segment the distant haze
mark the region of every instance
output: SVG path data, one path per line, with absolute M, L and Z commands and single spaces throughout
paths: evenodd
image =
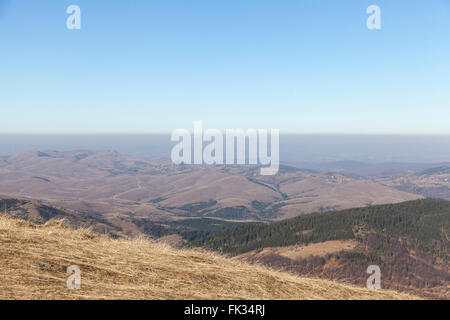
M 281 135 L 280 140 L 280 159 L 282 163 L 300 165 L 314 163 L 322 163 L 340 161 L 357 161 L 369 163 L 394 162 L 434 163 L 450 161 L 450 136 L 401 136 L 351 135 Z M 55 150 L 59 151 L 80 150 L 114 150 L 135 157 L 162 157 L 169 158 L 172 145 L 169 135 L 47 135 L 10 135 L 2 134 L 0 138 L 0 155 L 9 155 L 29 150 Z

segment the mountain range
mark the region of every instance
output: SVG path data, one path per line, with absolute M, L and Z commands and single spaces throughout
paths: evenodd
M 112 151 L 85 151 L 29 151 L 10 156 L 0 158 L 0 193 L 15 198 L 39 200 L 47 205 L 99 218 L 121 229 L 123 234 L 134 235 L 140 233 L 135 223 L 147 226 L 147 230 L 162 230 L 156 236 L 173 227 L 167 225 L 179 224 L 185 219 L 189 225 L 201 224 L 213 225 L 248 222 L 270 222 L 318 211 L 327 211 L 389 203 L 393 203 L 422 198 L 422 194 L 412 187 L 406 187 L 392 180 L 355 177 L 333 172 L 319 172 L 286 166 L 282 166 L 277 176 L 259 176 L 257 167 L 219 166 L 175 166 L 169 159 L 155 158 L 134 158 Z
M 373 264 L 381 266 L 384 288 L 427 298 L 448 299 L 450 276 L 448 270 L 449 256 L 450 202 L 442 199 L 450 199 L 450 173 L 446 164 L 406 165 L 400 171 L 401 165 L 396 163 L 391 174 L 370 175 L 362 176 L 341 171 L 304 169 L 283 165 L 276 176 L 259 176 L 259 168 L 246 166 L 209 166 L 175 165 L 163 158 L 135 158 L 112 151 L 79 151 L 29 151 L 10 156 L 0 157 L 0 212 L 16 219 L 23 219 L 43 226 L 61 218 L 73 228 L 88 228 L 96 234 L 105 234 L 112 238 L 127 241 L 143 235 L 175 247 L 199 247 L 217 251 L 239 262 L 262 265 L 306 277 L 312 276 L 359 286 L 365 286 L 367 266 Z

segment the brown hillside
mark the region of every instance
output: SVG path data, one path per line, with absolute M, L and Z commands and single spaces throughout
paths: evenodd
M 292 168 L 288 169 L 281 168 L 277 176 L 260 176 L 258 168 L 221 166 L 215 167 L 187 166 L 174 166 L 170 160 L 138 158 L 134 158 L 111 151 L 69 151 L 65 152 L 47 151 L 27 151 L 13 156 L 0 158 L 0 193 L 8 194 L 15 197 L 26 197 L 43 200 L 57 207 L 97 215 L 115 224 L 118 217 L 122 217 L 131 213 L 136 217 L 157 221 L 193 217 L 211 216 L 221 219 L 257 220 L 261 218 L 265 220 L 278 220 L 316 211 L 333 210 L 387 203 L 394 203 L 421 198 L 420 195 L 402 191 L 373 181 L 328 173 L 316 173 Z M 247 209 L 231 216 L 228 212 L 216 214 L 219 209 L 244 207 Z M 208 204 L 212 199 L 216 202 Z M 207 205 L 197 207 L 202 203 Z
M 411 296 L 390 291 L 374 291 L 345 284 L 330 281 L 300 277 L 228 259 L 216 254 L 199 251 L 174 249 L 166 245 L 155 243 L 142 239 L 132 241 L 123 239 L 114 240 L 103 235 L 98 235 L 84 229 L 73 230 L 66 227 L 60 222 L 51 221 L 43 225 L 36 225 L 26 221 L 13 219 L 4 215 L 0 215 L 0 299 L 415 299 Z M 67 275 L 66 268 L 71 265 L 78 265 L 81 270 L 81 290 L 69 290 L 66 286 Z

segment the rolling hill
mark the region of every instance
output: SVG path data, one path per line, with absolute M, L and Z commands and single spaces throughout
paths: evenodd
M 399 202 L 421 198 L 421 195 L 410 193 L 370 180 L 345 176 L 340 174 L 315 172 L 288 167 L 281 167 L 279 174 L 272 177 L 258 175 L 259 170 L 253 167 L 213 166 L 175 166 L 168 159 L 146 158 L 134 158 L 111 151 L 29 151 L 18 154 L 0 158 L 0 192 L 15 197 L 25 197 L 41 200 L 52 206 L 97 216 L 113 224 L 118 224 L 122 228 L 127 229 L 127 223 L 119 221 L 132 215 L 135 219 L 163 223 L 196 218 L 234 222 L 265 221 L 279 220 L 317 211 L 337 210 L 368 205 Z
M 450 166 L 446 165 L 442 165 L 437 167 L 432 167 L 422 171 L 414 172 L 399 176 L 387 177 L 376 179 L 377 182 L 388 187 L 407 192 L 423 195 L 424 197 L 439 198 L 450 200 Z
M 99 235 L 85 229 L 70 229 L 60 222 L 54 220 L 40 225 L 1 214 L 0 219 L 0 246 L 2 250 L 0 257 L 0 299 L 417 299 L 417 297 L 388 290 L 371 290 L 341 283 L 307 277 L 301 277 L 229 259 L 219 255 L 204 251 L 175 249 L 163 244 L 151 242 L 142 238 L 131 241 L 124 239 L 113 239 L 104 235 Z M 69 290 L 66 284 L 67 278 L 66 269 L 72 265 L 77 265 L 81 271 L 81 286 L 79 290 Z
M 374 264 L 379 265 L 383 271 L 384 286 L 431 297 L 448 298 L 450 275 L 449 271 L 450 251 L 450 201 L 436 199 L 425 199 L 395 204 L 383 205 L 306 215 L 270 224 L 260 225 L 249 224 L 236 226 L 228 229 L 207 234 L 190 234 L 189 239 L 192 246 L 201 246 L 240 257 L 241 259 L 291 271 L 300 274 L 309 274 L 359 283 L 364 279 L 367 266 Z

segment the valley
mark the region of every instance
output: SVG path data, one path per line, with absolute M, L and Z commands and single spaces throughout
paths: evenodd
M 332 171 L 317 171 L 282 165 L 276 176 L 260 176 L 258 167 L 173 165 L 169 160 L 160 158 L 134 158 L 112 151 L 29 151 L 0 159 L 0 211 L 3 215 L 43 225 L 62 219 L 71 227 L 89 229 L 96 234 L 127 241 L 144 236 L 160 244 L 178 248 L 199 248 L 216 251 L 236 261 L 252 265 L 256 264 L 302 276 L 310 276 L 348 283 L 361 287 L 365 285 L 367 265 L 378 264 L 383 272 L 383 288 L 390 289 L 426 298 L 448 299 L 450 275 L 448 271 L 449 258 L 450 202 L 436 198 L 449 199 L 450 173 L 446 166 L 415 166 L 416 172 L 409 167 L 401 173 L 360 176 Z
M 205 247 L 232 256 L 236 259 L 296 273 L 302 275 L 310 275 L 362 285 L 366 278 L 366 268 L 373 263 L 381 268 L 383 287 L 412 293 L 431 298 L 449 299 L 450 279 L 449 265 L 450 261 L 450 201 L 438 199 L 425 199 L 394 204 L 382 205 L 306 215 L 266 225 L 246 224 L 207 234 L 200 234 L 189 242 L 191 246 Z
M 393 203 L 422 198 L 423 195 L 400 189 L 398 185 L 362 178 L 357 178 L 331 172 L 318 172 L 281 165 L 279 174 L 275 176 L 260 176 L 258 167 L 173 165 L 170 160 L 159 158 L 134 158 L 112 151 L 28 151 L 7 157 L 0 157 L 0 193 L 6 198 L 21 198 L 41 201 L 47 205 L 85 215 L 98 217 L 121 229 L 123 234 L 133 236 L 142 232 L 136 224 L 144 226 L 147 233 L 157 237 L 167 232 L 172 233 L 170 225 L 181 225 L 183 220 L 195 230 L 216 229 L 219 225 L 228 226 L 235 223 L 258 222 L 263 223 L 280 220 L 314 212 L 319 212 L 388 203 Z

